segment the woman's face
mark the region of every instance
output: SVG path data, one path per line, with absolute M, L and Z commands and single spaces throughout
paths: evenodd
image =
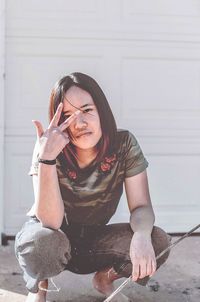
M 66 93 L 63 102 L 63 114 L 66 119 L 71 115 L 78 110 L 80 110 L 80 112 L 75 120 L 70 124 L 69 129 L 71 133 L 72 138 L 72 142 L 77 148 L 86 150 L 87 149 L 93 149 L 97 144 L 102 136 L 102 132 L 101 128 L 99 115 L 96 107 L 90 94 L 84 90 L 76 86 L 72 86 Z

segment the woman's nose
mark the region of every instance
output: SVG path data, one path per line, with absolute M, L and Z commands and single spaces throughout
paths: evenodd
M 83 113 L 80 113 L 77 117 L 74 122 L 74 127 L 77 129 L 85 127 L 87 127 L 87 122 L 85 118 L 84 117 Z

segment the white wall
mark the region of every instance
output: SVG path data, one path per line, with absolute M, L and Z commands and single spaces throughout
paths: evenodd
M 152 199 L 157 215 L 156 223 L 171 232 L 185 231 L 199 220 L 200 206 L 199 202 L 200 190 L 199 182 L 200 156 L 200 91 L 199 87 L 200 73 L 200 2 L 196 0 L 134 0 L 92 0 L 78 1 L 60 0 L 56 1 L 50 0 L 36 1 L 16 0 L 6 0 L 6 104 L 5 113 L 5 146 L 6 150 L 5 163 L 5 201 L 4 205 L 5 225 L 5 233 L 14 234 L 25 219 L 24 214 L 33 201 L 31 180 L 27 175 L 36 133 L 30 119 L 38 119 L 47 122 L 47 108 L 49 92 L 56 79 L 66 73 L 79 70 L 90 74 L 96 78 L 107 95 L 117 120 L 119 127 L 128 128 L 136 135 L 150 164 L 148 171 Z M 117 221 L 126 219 L 129 215 L 123 198 L 118 212 L 115 217 Z
M 0 0 L 0 167 L 1 165 L 0 174 L 0 235 L 4 230 L 4 98 L 4 87 L 5 69 L 5 65 L 4 67 L 5 61 L 5 2 L 4 0 Z M 1 237 L 0 239 L 0 246 L 1 244 Z

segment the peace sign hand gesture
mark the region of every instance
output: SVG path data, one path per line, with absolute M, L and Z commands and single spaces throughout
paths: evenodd
M 63 109 L 63 105 L 64 104 L 60 103 L 57 109 L 55 114 L 52 119 L 47 129 L 44 132 L 42 124 L 39 121 L 33 120 L 33 122 L 36 128 L 38 142 L 39 144 L 39 157 L 46 160 L 54 160 L 68 143 L 69 143 L 69 138 L 66 132 L 64 132 L 76 118 L 80 111 L 77 111 L 73 114 L 61 124 L 58 127 L 58 125 L 61 115 Z

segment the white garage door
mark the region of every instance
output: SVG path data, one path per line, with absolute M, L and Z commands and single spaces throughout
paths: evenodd
M 196 43 L 200 41 L 200 5 L 198 0 L 164 0 L 160 1 L 150 0 L 88 0 L 82 1 L 56 0 L 46 0 L 40 1 L 6 0 L 6 51 L 5 130 L 4 205 L 4 233 L 15 234 L 25 220 L 25 213 L 33 201 L 31 178 L 27 176 L 36 133 L 30 120 L 38 119 L 47 123 L 47 107 L 50 90 L 57 78 L 74 71 L 82 71 L 96 78 L 107 95 L 120 128 L 128 128 L 136 135 L 150 164 L 148 170 L 151 194 L 157 218 L 156 223 L 170 232 L 183 232 L 200 221 L 200 188 L 199 184 L 200 156 L 200 44 Z M 114 220 L 122 221 L 128 218 L 126 202 L 124 197 Z

